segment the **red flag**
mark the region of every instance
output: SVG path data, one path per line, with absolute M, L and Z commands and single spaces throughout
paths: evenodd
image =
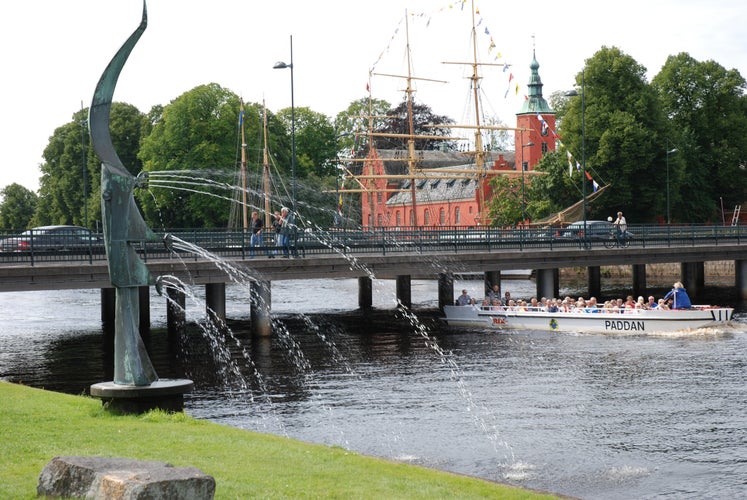
M 589 171 L 585 171 L 585 174 L 588 180 L 593 181 L 593 180 L 592 176 L 587 172 Z

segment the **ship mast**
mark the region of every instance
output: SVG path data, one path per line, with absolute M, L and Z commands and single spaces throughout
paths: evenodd
M 480 124 L 479 89 L 479 82 L 480 78 L 478 72 L 477 49 L 474 0 L 472 0 L 471 3 L 472 28 L 473 56 L 471 81 L 474 99 L 475 113 L 475 152 L 476 176 L 476 183 L 479 224 L 484 226 L 487 220 L 485 201 L 485 195 L 482 183 L 484 177 L 485 163 L 485 154 L 482 142 L 482 132 Z
M 409 21 L 406 10 L 405 20 L 406 34 L 407 73 L 407 86 L 406 90 L 407 102 L 408 128 L 410 136 L 407 141 L 408 145 L 408 171 L 412 177 L 411 180 L 411 208 L 412 212 L 411 223 L 414 227 L 418 227 L 417 204 L 416 198 L 415 173 L 416 166 L 415 149 L 414 128 L 412 89 L 411 58 L 409 39 Z
M 248 232 L 248 216 L 247 212 L 248 208 L 247 197 L 247 171 L 246 167 L 247 163 L 246 158 L 246 152 L 247 144 L 245 139 L 244 118 L 244 109 L 243 100 L 240 101 L 240 115 L 242 119 L 240 124 L 241 142 L 241 159 L 240 172 L 242 191 L 242 208 L 243 228 L 244 232 Z

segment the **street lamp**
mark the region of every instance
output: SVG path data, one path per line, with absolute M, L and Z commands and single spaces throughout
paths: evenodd
M 666 214 L 667 224 L 670 224 L 670 184 L 669 161 L 669 155 L 678 152 L 678 148 L 669 149 L 669 142 L 667 139 L 666 162 Z
M 292 155 L 291 159 L 292 181 L 292 210 L 294 215 L 296 212 L 296 155 L 295 120 L 294 93 L 294 84 L 293 71 L 294 67 L 293 60 L 293 47 L 292 34 L 290 37 L 290 63 L 286 64 L 285 62 L 279 61 L 274 64 L 273 69 L 284 69 L 289 68 L 291 76 L 291 113 L 292 129 L 291 133 L 292 137 Z
M 523 152 L 525 147 L 530 147 L 535 145 L 531 141 L 525 144 L 522 144 L 521 149 L 521 178 L 522 194 L 521 199 L 522 221 L 522 225 L 526 220 L 526 215 L 525 210 L 526 206 L 525 201 L 525 173 L 526 167 L 525 163 L 523 159 Z
M 587 232 L 587 220 L 586 197 L 586 181 L 585 154 L 585 67 L 582 71 L 581 99 L 582 115 L 582 173 L 583 221 L 583 230 L 584 238 L 586 238 Z M 579 94 L 575 89 L 564 94 L 567 96 L 578 96 Z

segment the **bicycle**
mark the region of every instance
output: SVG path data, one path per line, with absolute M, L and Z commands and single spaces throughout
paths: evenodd
M 630 245 L 630 238 L 627 233 L 627 231 L 623 231 L 619 232 L 613 229 L 608 239 L 604 240 L 604 246 L 609 249 L 614 248 L 628 248 Z

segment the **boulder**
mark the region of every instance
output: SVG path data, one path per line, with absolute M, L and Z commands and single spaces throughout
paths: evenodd
M 215 479 L 194 467 L 176 467 L 164 462 L 148 461 L 111 457 L 95 457 L 64 456 L 53 458 L 44 468 L 40 475 L 37 490 L 38 496 L 71 498 L 133 500 L 173 500 L 177 499 L 192 500 L 212 500 L 215 492 Z

